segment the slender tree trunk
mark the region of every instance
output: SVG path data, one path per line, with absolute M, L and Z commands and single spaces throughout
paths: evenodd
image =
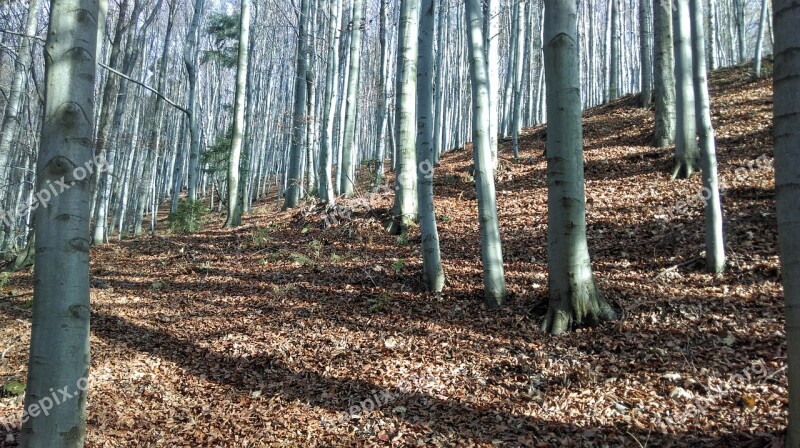
M 429 292 L 440 293 L 444 285 L 444 273 L 442 268 L 438 233 L 435 212 L 433 186 L 434 167 L 433 154 L 433 121 L 434 116 L 433 89 L 434 29 L 435 5 L 434 0 L 422 0 L 419 28 L 419 51 L 417 69 L 417 139 L 416 144 L 418 196 L 423 265 L 423 280 Z
M 298 37 L 296 67 L 295 74 L 294 97 L 291 146 L 289 159 L 288 184 L 285 195 L 283 210 L 299 206 L 302 184 L 302 159 L 304 151 L 306 95 L 307 50 L 308 20 L 310 13 L 310 6 L 311 0 L 301 0 L 301 12 L 298 24 L 299 31 Z
M 740 63 L 744 62 L 747 54 L 746 47 L 746 27 L 745 0 L 734 0 L 735 16 L 735 22 L 737 34 L 738 50 L 738 62 Z
M 709 27 L 707 35 L 708 39 L 707 49 L 708 47 L 709 70 L 716 70 L 719 66 L 719 65 L 717 30 L 716 0 L 709 0 L 708 5 L 708 19 Z
M 586 235 L 586 223 L 580 91 L 580 78 L 576 34 L 576 3 L 572 0 L 545 0 L 544 48 L 547 85 L 548 134 L 546 148 L 548 165 L 547 172 L 548 196 L 548 265 L 549 307 L 542 325 L 542 331 L 559 335 L 574 326 L 593 325 L 603 321 L 616 319 L 616 314 L 606 301 L 594 282 Z
M 515 53 L 514 82 L 514 93 L 512 111 L 512 128 L 513 152 L 515 161 L 519 161 L 519 134 L 521 129 L 521 125 L 523 77 L 525 49 L 525 39 L 526 10 L 524 2 L 519 2 L 518 7 L 519 8 L 516 27 L 517 28 L 516 47 L 512 49 Z
M 652 62 L 653 50 L 653 46 L 652 41 L 653 37 L 652 4 L 653 0 L 641 0 L 639 13 L 640 35 L 641 86 L 641 105 L 644 109 L 648 109 L 652 106 L 653 88 L 653 66 Z
M 197 53 L 199 28 L 203 13 L 205 0 L 194 0 L 194 11 L 188 32 L 183 56 L 189 82 L 189 105 L 190 117 L 189 130 L 191 135 L 188 170 L 188 198 L 193 201 L 198 199 L 197 190 L 200 177 L 200 135 L 198 111 L 196 102 L 197 92 Z
M 505 302 L 507 295 L 505 282 L 501 240 L 498 219 L 489 134 L 490 126 L 488 80 L 488 68 L 485 56 L 480 0 L 466 0 L 465 9 L 465 23 L 468 40 L 469 60 L 472 94 L 472 121 L 473 155 L 475 163 L 475 172 L 481 240 L 485 299 L 487 305 L 491 307 L 499 307 Z
M 610 47 L 609 76 L 609 99 L 614 100 L 619 97 L 620 79 L 619 71 L 620 65 L 620 48 L 621 44 L 620 25 L 619 0 L 610 0 L 611 4 L 611 32 Z
M 356 117 L 359 107 L 357 103 L 361 68 L 361 49 L 363 21 L 362 17 L 363 11 L 363 0 L 354 0 L 352 23 L 353 28 L 350 43 L 349 70 L 346 101 L 344 138 L 342 146 L 341 194 L 345 196 L 352 196 L 354 192 L 355 170 L 353 162 L 356 151 Z
M 720 273 L 724 270 L 725 260 L 723 224 L 717 167 L 715 137 L 710 112 L 710 102 L 708 86 L 705 51 L 705 38 L 703 26 L 703 17 L 702 0 L 690 0 L 693 61 L 693 70 L 696 113 L 700 150 L 700 161 L 703 174 L 703 189 L 702 196 L 704 203 L 705 223 L 706 267 L 710 273 Z
M 776 201 L 780 254 L 785 302 L 785 323 L 788 364 L 788 397 L 789 401 L 788 424 L 784 446 L 793 448 L 800 446 L 800 135 L 797 131 L 800 127 L 800 54 L 797 50 L 797 25 L 800 21 L 800 4 L 793 0 L 774 0 L 775 61 L 774 66 L 774 116 Z
M 488 72 L 489 106 L 490 126 L 489 132 L 492 162 L 493 170 L 497 166 L 499 121 L 499 89 L 500 85 L 499 74 L 500 61 L 499 54 L 500 28 L 500 0 L 486 0 L 488 17 L 486 17 L 487 24 L 485 37 L 486 41 Z
M 663 148 L 672 145 L 675 139 L 675 121 L 676 109 L 673 41 L 672 18 L 672 2 L 659 0 L 654 3 L 654 69 L 655 118 L 654 137 L 654 146 Z
M 416 130 L 416 94 L 419 20 L 420 0 L 401 0 L 401 9 L 398 44 L 396 103 L 397 161 L 397 171 L 392 223 L 389 228 L 390 235 L 399 235 L 404 233 L 411 224 L 417 220 L 418 205 L 417 200 L 417 166 L 415 142 Z
M 754 78 L 759 78 L 761 74 L 762 58 L 762 50 L 765 30 L 767 19 L 767 12 L 768 0 L 761 0 L 761 9 L 755 50 L 753 71 L 752 74 Z
M 336 104 L 336 95 L 338 83 L 339 47 L 341 32 L 338 28 L 339 18 L 341 11 L 341 0 L 329 0 L 331 13 L 328 36 L 329 47 L 328 48 L 324 102 L 323 110 L 322 129 L 323 134 L 321 142 L 320 155 L 320 167 L 321 171 L 319 190 L 319 198 L 330 205 L 334 205 L 334 191 L 332 175 L 333 166 L 332 157 L 334 127 Z
M 672 173 L 672 179 L 683 179 L 691 177 L 697 169 L 698 156 L 694 90 L 692 74 L 692 54 L 689 0 L 675 0 L 676 10 L 673 15 L 674 44 L 675 52 L 676 114 L 677 121 L 676 135 L 675 163 Z
M 383 184 L 385 175 L 384 163 L 385 159 L 387 116 L 387 106 L 388 101 L 386 84 L 388 68 L 387 67 L 388 50 L 387 39 L 387 0 L 380 0 L 379 39 L 381 48 L 377 92 L 379 96 L 379 103 L 376 108 L 377 139 L 376 140 L 376 170 L 373 188 L 377 189 Z
M 90 212 L 91 192 L 89 188 L 88 168 L 98 169 L 93 158 L 94 96 L 99 40 L 98 28 L 103 26 L 106 5 L 103 1 L 83 0 L 52 0 L 51 17 L 45 49 L 46 77 L 45 107 L 37 169 L 37 190 L 41 194 L 61 182 L 69 187 L 39 204 L 35 218 L 36 262 L 30 352 L 25 402 L 28 419 L 23 423 L 21 446 L 29 448 L 83 447 L 86 431 L 86 402 L 90 362 L 89 353 L 89 280 Z M 56 405 L 51 398 L 53 391 L 66 388 L 71 396 Z M 43 408 L 46 402 L 51 406 L 48 413 L 31 412 L 35 406 Z
M 228 208 L 227 218 L 224 227 L 229 228 L 241 226 L 242 205 L 243 197 L 241 197 L 240 180 L 240 174 L 242 170 L 241 155 L 244 137 L 246 97 L 247 86 L 250 30 L 250 0 L 241 0 L 240 28 L 239 33 L 239 47 L 234 109 L 233 131 L 230 156 L 228 160 L 228 173 L 227 180 L 228 200 L 227 204 Z

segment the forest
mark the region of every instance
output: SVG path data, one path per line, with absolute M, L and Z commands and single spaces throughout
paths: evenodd
M 4 0 L 0 10 L 0 448 L 145 447 L 800 447 L 800 36 L 800 4 L 794 0 L 26 0 Z

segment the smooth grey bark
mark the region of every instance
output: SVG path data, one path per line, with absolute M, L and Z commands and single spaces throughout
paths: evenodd
M 440 0 L 437 33 L 436 68 L 435 93 L 435 101 L 436 113 L 434 127 L 434 152 L 435 164 L 439 164 L 442 151 L 443 141 L 443 132 L 445 112 L 444 107 L 445 87 L 444 74 L 446 65 L 446 61 L 443 56 L 445 52 L 445 47 L 449 39 L 450 18 L 448 9 L 444 7 L 444 0 Z M 495 136 L 497 132 L 497 111 L 495 107 Z
M 238 57 L 235 94 L 234 99 L 234 113 L 233 130 L 230 156 L 228 160 L 227 190 L 228 194 L 227 203 L 227 216 L 224 227 L 230 228 L 240 226 L 243 204 L 242 192 L 239 185 L 242 168 L 241 156 L 244 137 L 245 121 L 246 94 L 247 88 L 250 35 L 250 0 L 241 0 L 241 4 Z
M 384 164 L 385 160 L 386 148 L 387 109 L 388 99 L 386 82 L 388 69 L 387 64 L 388 53 L 387 36 L 387 25 L 388 19 L 387 4 L 387 0 L 380 0 L 379 38 L 380 44 L 380 65 L 378 75 L 378 81 L 377 92 L 379 96 L 379 102 L 376 108 L 377 140 L 376 138 L 375 162 L 376 168 L 373 188 L 377 190 L 384 183 L 385 171 Z
M 758 78 L 761 76 L 762 56 L 762 50 L 767 18 L 767 12 L 768 0 L 761 0 L 761 7 L 760 16 L 755 49 L 753 70 L 752 74 L 754 78 Z
M 674 62 L 672 19 L 672 2 L 667 0 L 654 0 L 654 84 L 655 108 L 654 146 L 663 148 L 672 145 L 675 139 L 676 125 L 675 121 L 676 110 Z
M 800 53 L 797 42 L 797 25 L 800 21 L 800 4 L 794 0 L 774 0 L 774 33 L 775 37 L 774 86 L 774 121 L 776 201 L 779 243 L 785 306 L 785 326 L 787 345 L 788 371 L 788 424 L 785 447 L 800 447 L 800 131 Z
M 356 118 L 359 107 L 358 100 L 361 66 L 361 49 L 363 21 L 363 0 L 353 0 L 352 32 L 350 42 L 349 70 L 347 88 L 346 100 L 344 137 L 342 147 L 342 166 L 340 183 L 341 187 L 340 193 L 346 197 L 352 196 L 354 192 L 355 168 L 353 161 L 358 150 L 356 146 Z
M 587 242 L 583 159 L 582 120 L 576 14 L 576 3 L 572 0 L 545 0 L 544 55 L 547 84 L 547 121 L 548 125 L 546 149 L 547 157 L 548 215 L 548 271 L 549 307 L 541 327 L 543 331 L 559 335 L 574 326 L 591 325 L 618 318 L 594 282 Z
M 472 126 L 473 150 L 480 230 L 485 302 L 490 307 L 498 307 L 504 304 L 507 297 L 502 251 L 493 173 L 494 169 L 491 157 L 489 99 L 488 82 L 489 74 L 484 49 L 483 22 L 480 0 L 466 0 L 465 9 L 465 22 L 468 42 L 469 62 L 472 96 Z
M 697 135 L 695 111 L 694 85 L 692 75 L 692 51 L 689 0 L 674 0 L 676 10 L 673 15 L 673 23 L 675 58 L 676 114 L 675 162 L 672 172 L 672 179 L 683 179 L 691 177 L 696 170 L 699 156 L 696 139 Z
M 717 29 L 716 0 L 708 0 L 708 28 L 707 37 L 708 41 L 707 45 L 708 51 L 707 50 L 708 58 L 708 68 L 711 70 L 716 70 L 719 65 Z
M 25 405 L 28 419 L 23 418 L 21 446 L 27 448 L 83 447 L 86 431 L 86 402 L 90 362 L 89 347 L 89 266 L 91 193 L 88 168 L 100 169 L 93 158 L 94 96 L 99 40 L 98 29 L 104 21 L 106 4 L 96 0 L 52 0 L 51 17 L 45 47 L 45 105 L 37 170 L 37 190 L 41 194 L 60 181 L 71 187 L 38 204 L 34 222 L 36 247 L 32 328 Z M 50 398 L 54 391 L 67 387 L 72 396 L 55 406 Z M 48 414 L 35 412 L 34 406 L 41 406 L 44 400 L 50 400 L 53 405 Z
M 526 51 L 525 51 L 526 13 L 525 2 L 520 1 L 518 4 L 518 14 L 516 28 L 516 47 L 512 49 L 515 53 L 514 80 L 514 92 L 511 123 L 512 129 L 513 153 L 515 161 L 519 161 L 519 135 L 522 125 L 521 120 L 523 92 L 523 70 L 525 69 L 523 61 Z M 491 109 L 491 94 L 490 96 L 490 111 Z
M 311 0 L 301 0 L 301 11 L 298 24 L 298 38 L 295 77 L 291 143 L 289 159 L 289 168 L 283 210 L 299 206 L 302 184 L 302 161 L 304 150 L 305 131 L 306 88 L 308 22 Z
M 746 49 L 746 27 L 745 0 L 733 0 L 734 5 L 735 23 L 737 35 L 738 51 L 738 63 L 741 63 L 745 61 L 747 52 Z
M 620 45 L 621 47 L 619 0 L 610 0 L 611 6 L 611 29 L 609 67 L 609 99 L 614 100 L 619 97 L 620 83 L 620 77 L 619 73 L 620 67 Z
M 485 17 L 486 25 L 486 35 L 485 33 L 487 55 L 489 100 L 490 130 L 489 128 L 491 154 L 494 169 L 497 165 L 499 122 L 499 103 L 500 94 L 499 89 L 500 85 L 499 74 L 500 61 L 499 52 L 500 30 L 500 0 L 486 0 L 487 17 Z
M 708 85 L 705 49 L 705 37 L 703 23 L 703 9 L 701 0 L 690 0 L 694 87 L 697 127 L 700 151 L 700 161 L 703 177 L 703 189 L 702 196 L 704 204 L 705 225 L 706 269 L 712 273 L 720 273 L 724 270 L 725 258 L 722 210 L 719 189 L 717 166 L 715 137 L 710 112 L 710 101 Z
M 322 135 L 320 151 L 320 169 L 318 198 L 332 206 L 335 201 L 332 173 L 333 167 L 332 153 L 336 103 L 336 96 L 338 83 L 339 45 L 341 33 L 338 27 L 341 10 L 341 0 L 329 0 L 330 20 L 328 36 L 328 49 L 322 125 Z
M 435 211 L 433 185 L 434 170 L 433 145 L 434 105 L 433 99 L 434 43 L 434 29 L 435 5 L 434 0 L 422 0 L 418 43 L 419 49 L 417 69 L 417 132 L 416 145 L 418 197 L 423 266 L 423 280 L 429 292 L 438 293 L 442 291 L 445 279 L 442 267 L 439 241 Z
M 203 13 L 205 0 L 194 0 L 194 11 L 187 35 L 183 56 L 185 69 L 186 69 L 189 83 L 189 103 L 188 108 L 190 112 L 189 122 L 190 142 L 188 172 L 188 198 L 193 201 L 198 199 L 197 189 L 200 177 L 200 134 L 197 101 L 197 73 L 199 28 Z
M 644 109 L 648 109 L 652 106 L 653 94 L 653 46 L 652 42 L 653 36 L 653 25 L 652 16 L 653 0 L 641 0 L 639 12 L 640 36 L 641 85 L 641 91 L 640 104 Z
M 412 223 L 417 221 L 418 206 L 417 197 L 417 167 L 415 139 L 416 135 L 416 91 L 420 0 L 401 0 L 401 10 L 398 39 L 396 93 L 396 124 L 395 129 L 397 136 L 396 182 L 392 221 L 389 226 L 389 234 L 399 235 L 405 232 Z

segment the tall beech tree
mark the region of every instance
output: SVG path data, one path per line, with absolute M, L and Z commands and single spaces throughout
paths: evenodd
M 691 177 L 697 170 L 697 164 L 699 160 L 695 111 L 694 83 L 692 73 L 692 51 L 690 17 L 689 0 L 674 0 L 675 10 L 673 14 L 673 31 L 675 58 L 676 123 L 675 150 L 675 162 L 672 174 L 672 179 L 683 179 Z
M 725 255 L 722 212 L 717 168 L 716 147 L 715 137 L 710 112 L 710 101 L 708 85 L 705 49 L 705 37 L 703 23 L 703 10 L 701 0 L 690 0 L 691 32 L 691 40 L 693 60 L 692 67 L 693 71 L 696 117 L 700 151 L 700 161 L 703 177 L 703 192 L 705 224 L 706 267 L 709 272 L 719 273 L 723 271 L 725 263 Z
M 578 53 L 576 6 L 575 0 L 545 0 L 544 57 L 547 84 L 547 144 L 548 224 L 547 228 L 549 308 L 542 324 L 542 331 L 559 335 L 574 326 L 591 325 L 618 318 L 596 285 L 593 276 L 587 242 L 583 158 L 582 114 L 580 96 L 580 73 Z
M 788 424 L 785 447 L 800 447 L 800 132 L 800 53 L 797 41 L 797 25 L 800 21 L 800 4 L 794 0 L 774 0 L 775 61 L 774 66 L 774 118 L 776 202 L 781 266 L 785 305 L 785 323 L 788 364 Z
M 352 196 L 354 192 L 355 172 L 355 159 L 357 150 L 356 143 L 356 120 L 359 108 L 357 93 L 358 93 L 361 73 L 361 50 L 363 22 L 363 0 L 353 0 L 352 31 L 350 41 L 350 51 L 346 101 L 344 139 L 342 145 L 342 165 L 340 182 L 342 195 Z
M 287 181 L 283 209 L 295 208 L 299 205 L 302 185 L 302 160 L 305 149 L 306 99 L 307 49 L 308 24 L 311 0 L 302 0 L 300 14 L 298 23 L 296 65 L 295 73 L 293 115 L 291 134 L 291 145 L 289 155 Z
M 654 0 L 654 79 L 655 112 L 654 143 L 655 147 L 667 147 L 674 143 L 676 111 L 674 61 L 672 19 L 672 2 L 668 0 Z
M 241 0 L 241 7 L 239 31 L 238 60 L 237 67 L 233 129 L 231 148 L 228 164 L 227 188 L 228 192 L 228 210 L 225 227 L 235 227 L 241 225 L 241 218 L 244 200 L 240 186 L 240 172 L 242 171 L 241 158 L 245 127 L 245 107 L 247 87 L 250 34 L 250 0 Z
M 433 96 L 434 46 L 434 28 L 435 4 L 434 0 L 422 0 L 418 42 L 419 48 L 417 71 L 417 127 L 416 148 L 419 215 L 422 246 L 423 270 L 423 278 L 428 291 L 438 293 L 444 286 L 444 273 L 442 268 L 440 250 L 434 203 L 433 180 L 434 173 L 433 140 L 434 107 Z
M 97 0 L 51 0 L 51 15 L 45 48 L 45 99 L 41 141 L 36 169 L 37 176 L 36 191 L 48 191 L 48 185 L 63 181 L 71 187 L 50 198 L 46 205 L 42 204 L 35 211 L 35 238 L 36 244 L 33 310 L 29 361 L 25 403 L 28 419 L 23 422 L 21 446 L 33 448 L 83 447 L 86 431 L 86 402 L 90 362 L 89 347 L 89 268 L 91 188 L 87 170 L 98 162 L 93 156 L 94 115 L 95 101 L 94 97 L 99 40 L 98 30 L 104 25 L 106 2 Z M 33 411 L 55 391 L 65 388 L 73 395 L 45 413 Z
M 465 21 L 468 42 L 469 62 L 472 96 L 472 121 L 473 155 L 475 166 L 475 173 L 481 241 L 481 250 L 483 269 L 484 292 L 486 304 L 491 307 L 501 306 L 507 298 L 500 231 L 499 227 L 494 179 L 494 168 L 491 155 L 490 123 L 488 82 L 489 74 L 484 48 L 483 17 L 480 0 L 465 0 Z
M 401 0 L 401 6 L 397 58 L 396 90 L 396 128 L 397 138 L 396 185 L 392 220 L 389 226 L 389 233 L 395 235 L 403 234 L 411 224 L 417 221 L 418 206 L 417 187 L 417 167 L 415 139 L 416 135 L 416 95 L 419 21 L 420 0 Z

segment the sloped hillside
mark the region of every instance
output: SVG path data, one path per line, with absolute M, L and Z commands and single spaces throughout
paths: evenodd
M 585 147 L 590 248 L 600 287 L 623 313 L 620 321 L 554 338 L 537 331 L 547 298 L 544 128 L 529 129 L 524 134 L 521 163 L 513 163 L 507 147 L 496 179 L 510 302 L 505 308 L 490 311 L 483 306 L 479 238 L 470 148 L 446 154 L 436 174 L 437 213 L 448 288 L 439 298 L 419 292 L 419 233 L 397 238 L 386 234 L 381 223 L 392 196 L 364 192 L 330 214 L 310 204 L 300 211 L 279 212 L 274 197 L 260 205 L 237 230 L 221 230 L 223 216 L 215 214 L 200 233 L 186 236 L 168 234 L 125 240 L 94 249 L 91 268 L 93 282 L 92 361 L 88 446 L 241 447 L 284 446 L 584 446 L 772 446 L 783 434 L 786 416 L 785 352 L 773 192 L 770 79 L 750 82 L 746 68 L 721 71 L 713 75 L 713 118 L 717 130 L 729 259 L 728 271 L 718 279 L 702 272 L 702 209 L 696 200 L 701 178 L 670 182 L 671 151 L 649 147 L 653 118 L 629 97 L 586 112 Z M 11 275 L 0 303 L 0 381 L 25 378 L 32 284 L 30 271 Z M 15 433 L 7 434 L 2 423 L 16 423 L 22 398 L 0 395 L 0 446 L 16 446 Z

